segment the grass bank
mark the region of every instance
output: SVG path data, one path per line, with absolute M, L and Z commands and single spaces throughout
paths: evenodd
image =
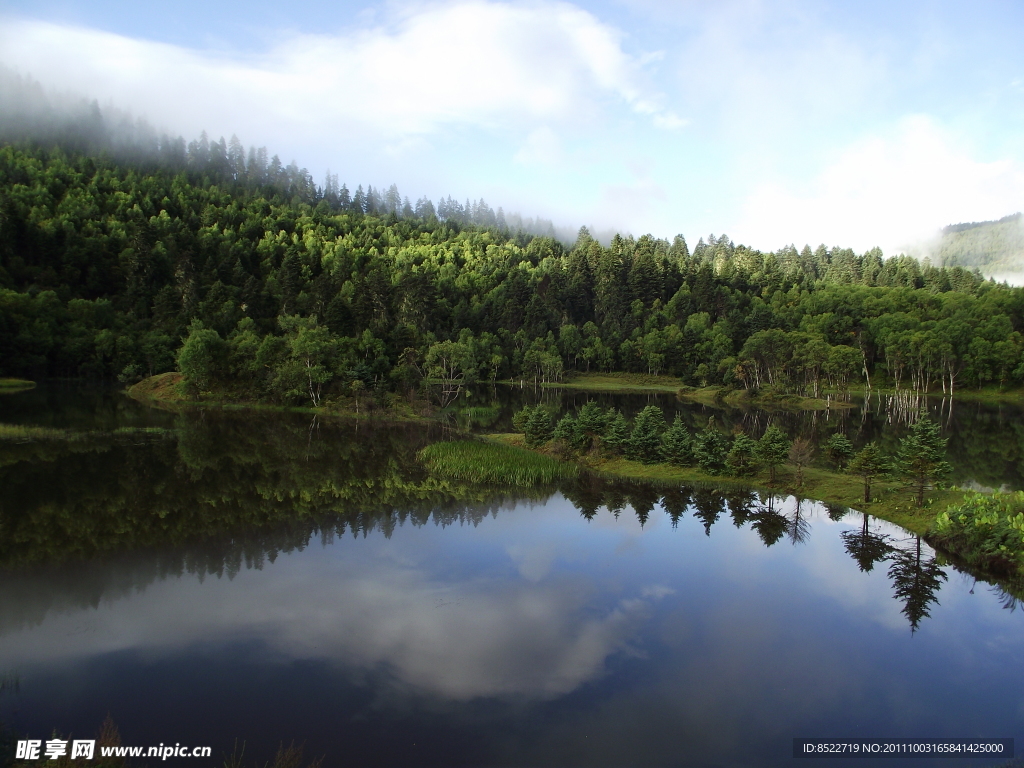
M 804 468 L 804 484 L 797 485 L 795 471 L 788 468 L 777 468 L 775 484 L 770 484 L 766 471 L 745 478 L 709 474 L 696 467 L 681 467 L 668 464 L 646 464 L 622 458 L 588 456 L 579 460 L 580 465 L 599 473 L 622 478 L 707 486 L 755 488 L 856 509 L 897 524 L 922 536 L 929 533 L 939 512 L 945 510 L 949 505 L 962 503 L 967 493 L 958 489 L 936 489 L 929 493 L 924 507 L 917 507 L 911 491 L 876 478 L 872 485 L 874 501 L 867 503 L 863 502 L 863 481 L 858 477 L 819 468 Z M 516 433 L 486 434 L 485 439 L 504 445 L 515 447 L 526 453 L 541 453 L 525 448 L 524 435 Z
M 420 451 L 418 457 L 431 473 L 448 478 L 484 484 L 527 486 L 547 484 L 576 477 L 580 470 L 579 465 L 571 462 L 563 462 L 549 456 L 506 443 L 471 440 L 433 443 Z
M 226 410 L 244 410 L 251 409 L 278 412 L 302 413 L 350 418 L 397 422 L 420 422 L 429 420 L 429 408 L 419 407 L 395 396 L 387 407 L 379 407 L 369 396 L 358 399 L 348 398 L 327 402 L 320 407 L 285 405 L 256 400 L 225 389 L 219 389 L 197 395 L 190 390 L 182 374 L 178 372 L 168 372 L 147 378 L 127 388 L 126 392 L 130 397 L 151 406 L 174 411 L 187 407 L 197 406 L 218 408 Z
M 853 402 L 835 399 L 830 396 L 823 398 L 804 397 L 800 395 L 769 392 L 755 394 L 749 390 L 713 386 L 700 388 L 681 386 L 677 392 L 677 396 L 682 399 L 700 403 L 714 407 L 729 407 L 743 409 L 757 408 L 769 411 L 793 411 L 843 409 L 855 407 Z
M 654 392 L 675 394 L 682 399 L 700 403 L 714 407 L 757 408 L 768 410 L 819 410 L 854 407 L 852 403 L 829 398 L 813 398 L 787 394 L 767 393 L 755 394 L 748 390 L 740 390 L 716 386 L 697 388 L 684 385 L 679 378 L 668 376 L 658 376 L 630 373 L 586 373 L 574 375 L 562 382 L 541 385 L 547 388 L 560 388 L 611 393 Z
M 35 381 L 13 378 L 0 378 L 0 393 L 6 393 L 20 391 L 36 387 Z

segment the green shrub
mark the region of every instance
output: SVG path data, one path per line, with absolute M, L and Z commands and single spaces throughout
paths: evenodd
M 937 517 L 933 530 L 934 542 L 963 558 L 969 564 L 1000 572 L 1013 572 L 1024 565 L 1024 491 L 1011 493 L 969 493 L 963 503 L 951 506 Z

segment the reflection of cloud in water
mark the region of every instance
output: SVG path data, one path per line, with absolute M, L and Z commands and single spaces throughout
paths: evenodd
M 322 658 L 355 670 L 386 669 L 400 685 L 458 701 L 484 696 L 556 697 L 602 675 L 607 657 L 625 648 L 638 633 L 652 603 L 672 591 L 655 584 L 609 605 L 595 606 L 593 589 L 584 577 L 564 575 L 547 578 L 556 550 L 531 543 L 509 549 L 524 579 L 510 581 L 494 578 L 440 580 L 371 546 L 343 552 L 285 558 L 267 572 L 243 571 L 233 581 L 174 578 L 152 584 L 145 592 L 102 604 L 96 609 L 73 610 L 48 615 L 40 625 L 0 636 L 0 654 L 11 665 L 73 661 L 117 650 L 133 650 L 145 656 L 159 656 L 200 645 L 209 647 L 234 640 L 261 639 L 272 655 L 289 659 Z

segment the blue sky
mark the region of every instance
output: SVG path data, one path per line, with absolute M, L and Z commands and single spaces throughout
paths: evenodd
M 0 61 L 55 88 L 89 94 L 191 139 L 202 130 L 264 146 L 309 168 L 319 180 L 328 168 L 349 184 L 397 185 L 408 196 L 476 198 L 563 224 L 696 239 L 713 231 L 767 250 L 792 242 L 893 250 L 920 242 L 946 223 L 997 218 L 1024 209 L 1024 3 L 892 3 L 608 0 L 604 2 L 492 1 L 357 3 L 312 0 L 299 6 L 260 2 L 146 3 L 0 0 Z

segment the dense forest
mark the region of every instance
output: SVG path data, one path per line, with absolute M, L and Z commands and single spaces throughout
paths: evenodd
M 985 280 L 974 270 L 934 267 L 905 256 L 885 258 L 877 248 L 860 255 L 838 246 L 762 252 L 712 235 L 690 247 L 684 238 L 616 237 L 605 247 L 581 228 L 574 245 L 528 233 L 483 202 L 409 200 L 396 189 L 348 188 L 331 175 L 318 186 L 306 171 L 255 148 L 245 151 L 238 139 L 210 141 L 204 136 L 190 143 L 164 138 L 134 157 L 13 141 L 0 147 L 0 375 L 117 377 L 126 382 L 179 367 L 199 390 L 229 384 L 253 396 L 311 402 L 363 392 L 414 391 L 423 380 L 462 383 L 514 379 L 553 382 L 574 371 L 627 371 L 678 376 L 688 384 L 816 393 L 882 380 L 900 389 L 949 391 L 960 386 L 1017 385 L 1023 381 L 1024 292 Z
M 945 227 L 942 231 L 937 254 L 939 262 L 947 266 L 958 266 L 993 271 L 1020 272 L 1024 267 L 1024 218 L 1020 212 L 994 221 L 963 223 Z

